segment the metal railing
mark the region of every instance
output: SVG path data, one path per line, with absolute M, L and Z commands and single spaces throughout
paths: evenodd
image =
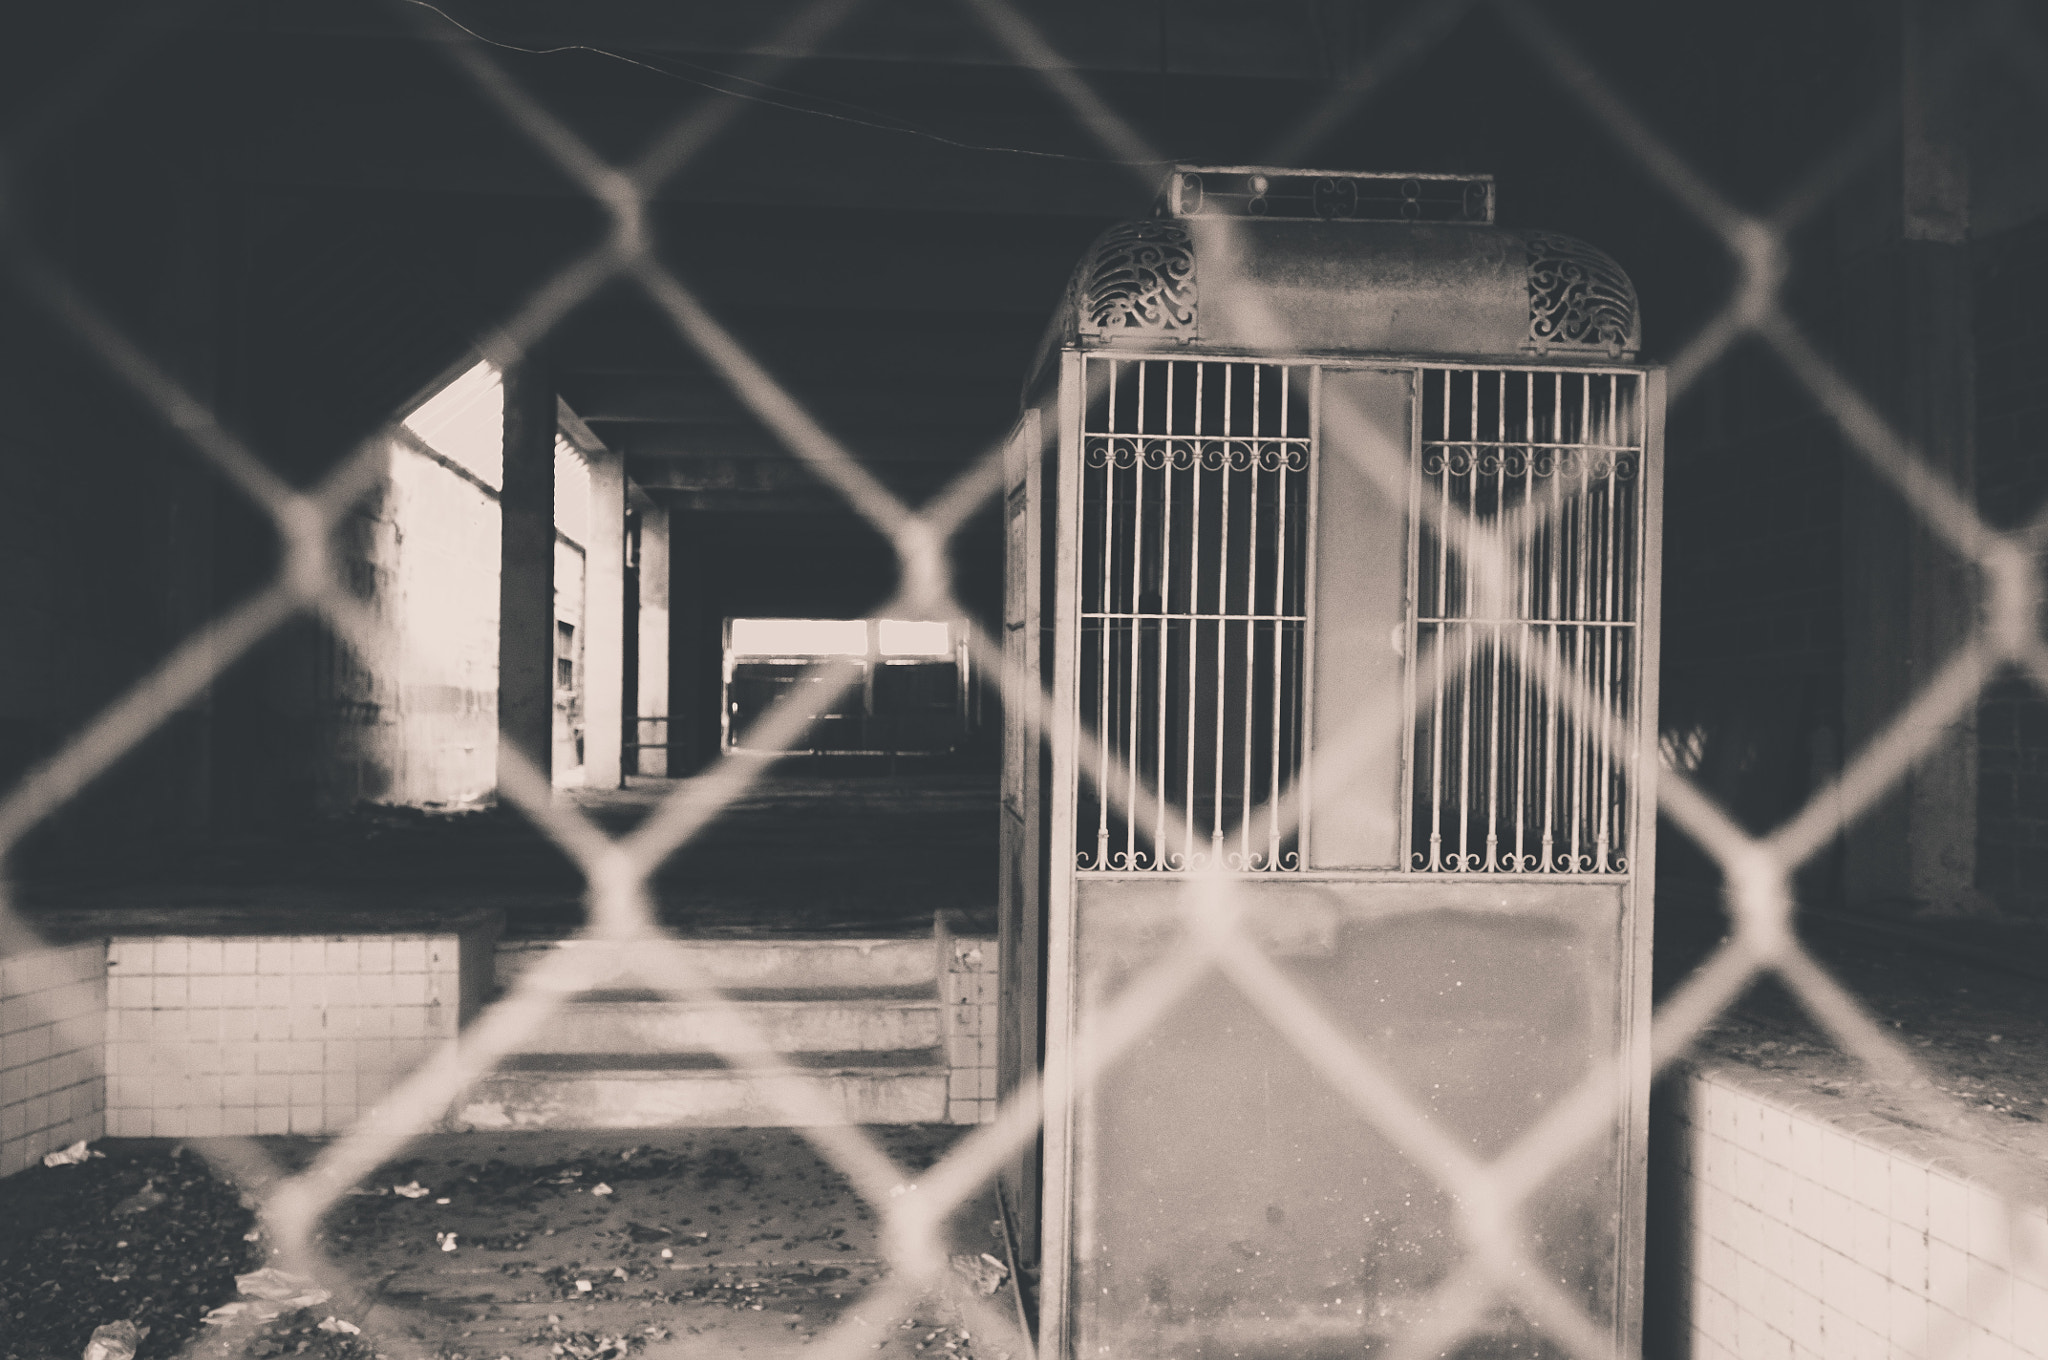
M 1213 864 L 1246 871 L 1299 868 L 1295 834 L 1280 822 L 1280 795 L 1293 787 L 1302 755 L 1312 427 L 1307 384 L 1288 365 L 1170 360 L 1089 360 L 1090 382 L 1102 389 L 1088 412 L 1081 491 L 1080 719 L 1094 726 L 1094 774 L 1077 821 L 1079 866 L 1089 870 L 1197 870 Z M 1152 818 L 1127 814 L 1141 802 L 1140 779 L 1180 800 L 1177 818 L 1160 802 Z M 1121 799 L 1095 792 L 1121 780 Z
M 1982 623 L 1903 711 L 1785 823 L 1753 835 L 1678 771 L 1660 777 L 1660 811 L 1721 868 L 1734 932 L 1658 1009 L 1654 1060 L 1668 1069 L 1756 978 L 1774 977 L 1909 1110 L 1944 1128 L 1955 1105 L 1927 1084 L 1918 1061 L 1817 963 L 1791 929 L 1793 874 L 1893 787 L 1998 673 L 2013 671 L 2048 689 L 2048 648 L 2038 624 L 2040 526 L 1996 532 L 1822 356 L 1782 303 L 1786 241 L 1844 174 L 1869 160 L 1870 139 L 1852 140 L 1767 213 L 1745 212 L 1660 138 L 1533 0 L 1496 0 L 1483 13 L 1733 258 L 1738 286 L 1671 363 L 1672 389 L 1681 392 L 1740 339 L 1757 341 L 1834 421 L 1856 456 L 1903 496 L 1923 526 L 1980 575 Z M 1497 1158 L 1484 1162 L 1427 1118 L 1276 969 L 1239 925 L 1227 879 L 1188 875 L 1184 942 L 1103 1015 L 1082 1087 L 1201 977 L 1226 977 L 1347 1097 L 1365 1126 L 1390 1139 L 1460 1205 L 1467 1257 L 1386 1356 L 1398 1360 L 1454 1349 L 1498 1299 L 1512 1303 L 1558 1348 L 1583 1360 L 1610 1354 L 1608 1334 L 1529 1264 L 1513 1211 L 1546 1177 L 1609 1126 L 1618 1093 L 1605 1075 L 1591 1078 Z M 750 104 L 714 97 L 663 131 L 637 160 L 608 161 L 522 86 L 482 41 L 441 43 L 455 71 L 610 217 L 610 232 L 510 310 L 498 331 L 513 354 L 527 349 L 572 308 L 614 280 L 636 286 L 752 413 L 897 549 L 906 607 L 959 618 L 946 563 L 946 543 L 1002 484 L 996 449 L 928 503 L 906 505 L 785 391 L 658 258 L 644 220 L 652 193 L 722 137 Z M 317 617 L 342 638 L 367 642 L 374 630 L 331 553 L 331 530 L 380 474 L 370 447 L 303 491 L 233 432 L 51 261 L 10 235 L 4 253 L 15 286 L 272 523 L 283 547 L 274 579 L 185 640 L 0 799 L 0 853 L 10 849 L 138 745 L 258 642 L 297 616 Z M 889 1272 L 860 1310 L 806 1348 L 826 1360 L 865 1355 L 908 1302 L 944 1274 L 939 1224 L 1036 1138 L 1044 1111 L 1034 1085 L 1012 1092 L 999 1115 L 913 1179 L 860 1129 L 835 1127 L 794 1083 L 774 1088 L 774 1101 L 882 1218 Z M 283 1177 L 260 1206 L 265 1227 L 295 1266 L 345 1285 L 314 1229 L 345 1189 L 435 1124 L 455 1092 L 510 1054 L 602 965 L 595 948 L 541 965 L 300 1172 Z M 724 760 L 617 840 L 549 794 L 545 777 L 514 758 L 500 769 L 500 788 L 585 874 L 589 920 L 582 935 L 668 969 L 676 995 L 717 1003 L 723 994 L 655 923 L 645 889 L 650 874 L 758 777 L 758 762 Z M 1148 191 L 1160 157 L 1006 0 L 966 0 L 967 8 L 1097 136 L 1111 158 L 1135 163 Z M 1289 161 L 1480 7 L 1438 0 L 1397 25 L 1378 52 L 1272 152 Z M 2036 82 L 2048 59 L 2021 6 L 1984 4 L 1976 41 Z M 1440 508 L 1433 523 L 1459 558 L 1514 560 L 1495 527 L 1456 504 Z M 1527 674 L 1563 712 L 1597 723 L 1603 702 L 1598 680 L 1563 666 Z M 769 34 L 762 50 L 806 52 L 859 5 L 821 0 Z M 93 83 L 67 82 L 69 102 L 14 130 L 10 153 L 90 101 Z M 800 703 L 773 710 L 757 731 L 761 743 L 795 741 L 809 719 Z M 1091 774 L 1105 805 L 1121 804 L 1126 747 Z M 1270 785 L 1250 815 L 1292 826 L 1296 802 Z M 1028 678 L 1006 675 L 1010 703 L 1037 722 L 1068 720 L 1015 688 Z M 0 915 L 0 938 L 21 950 L 35 935 L 11 904 Z M 1993 1158 L 1981 1174 L 2020 1204 L 2026 1182 Z M 113 45 L 98 76 L 117 80 L 137 43 Z M 1000 673 L 996 644 L 977 633 L 973 653 L 990 675 Z M 1931 1337 L 1930 1356 L 1961 1356 L 1964 1336 Z M 1283 344 L 1284 317 L 1247 317 Z M 767 1045 L 745 1035 L 728 1056 L 740 1062 Z M 971 1298 L 987 1331 L 1005 1323 Z
M 1642 527 L 1636 475 L 1645 451 L 1638 374 L 1444 368 L 1424 371 L 1419 500 L 1434 512 L 1417 519 L 1415 627 L 1407 657 L 1410 691 L 1421 685 L 1414 740 L 1411 863 L 1428 872 L 1618 873 L 1627 871 L 1626 827 L 1635 752 L 1630 748 Z M 1508 591 L 1489 594 L 1471 566 L 1484 560 L 1476 544 L 1490 534 L 1509 546 Z M 1596 700 L 1590 715 L 1556 699 L 1576 689 Z

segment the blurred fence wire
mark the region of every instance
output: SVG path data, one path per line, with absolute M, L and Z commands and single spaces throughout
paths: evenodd
M 1883 110 L 1766 213 L 1747 212 L 1666 143 L 1535 0 L 1443 0 L 1423 5 L 1273 148 L 1275 159 L 1296 159 L 1478 9 L 1612 137 L 1645 177 L 1720 241 L 1736 266 L 1737 286 L 1668 366 L 1674 398 L 1741 339 L 1759 340 L 1838 427 L 1848 448 L 1901 493 L 1927 530 L 1978 571 L 1980 616 L 1966 646 L 1795 816 L 1754 835 L 1678 769 L 1658 774 L 1659 810 L 1721 869 L 1734 930 L 1655 1012 L 1654 1066 L 1667 1070 L 1760 975 L 1775 976 L 1827 1032 L 1930 1128 L 1953 1129 L 1962 1110 L 1806 949 L 1792 930 L 1793 876 L 1900 780 L 1998 675 L 2018 673 L 2048 692 L 2038 555 L 2048 524 L 1996 531 L 1831 364 L 1784 306 L 1788 237 L 1883 146 Z M 1187 874 L 1183 938 L 1100 1015 L 1067 1082 L 1080 1091 L 1204 978 L 1222 976 L 1355 1108 L 1359 1120 L 1431 1176 L 1458 1207 L 1466 1259 L 1388 1356 L 1421 1357 L 1454 1351 L 1503 1300 L 1579 1360 L 1612 1355 L 1610 1330 L 1536 1267 L 1516 1215 L 1525 1198 L 1609 1127 L 1622 1094 L 1611 1070 L 1595 1072 L 1496 1159 L 1478 1160 L 1265 956 L 1238 922 L 1232 875 Z M 575 307 L 617 280 L 636 284 L 760 422 L 895 548 L 902 592 L 884 611 L 905 617 L 969 617 L 953 594 L 948 543 L 1002 487 L 1001 448 L 985 449 L 951 486 L 922 505 L 905 504 L 779 384 L 656 253 L 645 215 L 655 192 L 719 142 L 751 105 L 710 95 L 626 164 L 602 158 L 500 63 L 491 45 L 430 7 L 410 8 L 459 73 L 609 216 L 606 238 L 519 301 L 482 345 L 500 363 L 519 359 Z M 376 625 L 347 585 L 334 555 L 334 530 L 380 474 L 372 440 L 308 490 L 296 489 L 18 234 L 3 249 L 14 284 L 271 522 L 285 551 L 268 586 L 189 638 L 0 800 L 1 857 L 289 619 L 308 615 L 368 651 Z M 603 949 L 564 952 L 526 974 L 475 1023 L 264 1199 L 261 1217 L 291 1264 L 345 1289 L 352 1283 L 320 1248 L 316 1226 L 345 1190 L 444 1116 L 455 1093 L 492 1068 L 608 967 Z M 776 1104 L 884 1221 L 889 1274 L 865 1307 L 808 1348 L 825 1360 L 866 1352 L 893 1318 L 941 1278 L 943 1222 L 1038 1137 L 1042 1093 L 1029 1081 L 903 1194 L 908 1177 L 861 1128 L 839 1127 L 791 1080 L 771 1091 Z M 724 994 L 657 923 L 649 877 L 757 780 L 766 763 L 728 759 L 683 787 L 632 833 L 615 838 L 550 794 L 547 775 L 515 756 L 500 767 L 499 790 L 576 863 L 587 883 L 585 939 L 660 965 L 674 997 L 717 1002 Z M 1069 65 L 1011 0 L 961 1 L 1148 192 L 1165 159 Z M 1963 31 L 1972 49 L 1997 49 L 2044 95 L 2044 47 L 2019 5 L 1989 2 Z M 137 60 L 147 35 L 109 47 L 95 73 L 17 128 L 7 152 L 18 159 Z M 813 0 L 758 45 L 763 52 L 812 53 L 862 0 Z M 1505 530 L 1438 524 L 1477 581 L 1502 580 L 1519 550 Z M 1343 761 L 1411 720 L 1397 692 L 1356 717 L 1317 777 L 1341 781 Z M 1081 719 L 1036 694 L 1005 691 L 1035 740 L 1090 741 Z M 766 715 L 749 744 L 762 750 L 797 747 L 816 695 L 791 694 Z M 1149 817 L 1171 795 L 1115 761 L 1093 793 L 1125 814 L 1136 789 Z M 1218 291 L 1249 311 L 1238 325 L 1287 350 L 1286 317 L 1259 313 L 1243 288 Z M 1408 450 L 1366 446 L 1364 470 L 1390 487 L 1406 487 Z M 2016 1169 L 1957 1144 L 1977 1175 L 2023 1202 Z M 36 934 L 10 902 L 0 902 L 0 941 L 11 955 L 34 947 Z M 770 1046 L 734 1013 L 720 1053 L 738 1064 Z M 1013 686 L 996 640 L 973 633 L 973 662 Z M 1252 816 L 1291 829 L 1300 811 L 1293 791 Z M 1599 696 L 1575 690 L 1549 696 L 1576 713 L 1605 718 Z M 1932 1336 L 1928 1355 L 1963 1355 L 1966 1336 Z M 978 1301 L 966 1301 L 986 1334 L 1011 1325 Z M 793 57 L 757 63 L 744 76 L 764 80 Z

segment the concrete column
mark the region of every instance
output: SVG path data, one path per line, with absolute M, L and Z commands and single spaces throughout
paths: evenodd
M 586 545 L 584 674 L 584 766 L 586 787 L 612 790 L 621 786 L 625 677 L 624 673 L 626 482 L 621 456 L 593 442 L 583 445 L 589 468 L 590 500 L 589 541 Z
M 1844 340 L 1853 377 L 1930 469 L 1954 486 L 1966 503 L 1975 501 L 1975 414 L 1972 279 L 1967 240 L 1968 172 L 1961 99 L 1930 59 L 1946 36 L 1930 31 L 1937 7 L 1910 0 L 1901 7 L 1902 142 L 1899 160 L 1878 178 L 1849 234 Z M 1973 571 L 1930 532 L 1916 511 L 1852 453 L 1844 458 L 1844 755 L 1850 759 L 1877 736 L 1962 646 L 1977 620 Z M 1972 911 L 1984 906 L 1975 884 L 1978 779 L 1975 705 L 1935 734 L 1934 746 L 1884 802 L 1848 831 L 1843 864 L 1845 897 L 1852 906 L 1881 910 Z
M 670 714 L 669 665 L 670 516 L 667 507 L 645 496 L 637 501 L 640 526 L 639 555 L 637 716 L 667 718 Z M 667 748 L 639 751 L 635 773 L 664 777 L 672 772 Z M 662 742 L 670 740 L 666 724 L 639 724 L 643 740 Z
M 554 674 L 554 475 L 557 414 L 555 393 L 540 362 L 531 359 L 507 369 L 504 375 L 504 456 L 500 498 L 501 522 L 498 716 L 500 775 L 509 752 L 517 751 L 535 766 L 545 782 L 551 775 Z
M 669 514 L 670 603 L 669 770 L 675 776 L 693 775 L 717 755 L 718 713 L 722 657 L 717 639 L 720 622 L 707 616 L 706 595 L 710 587 L 701 537 L 692 531 L 694 515 Z

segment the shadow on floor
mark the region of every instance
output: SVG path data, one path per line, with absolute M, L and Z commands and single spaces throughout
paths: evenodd
M 939 910 L 961 913 L 968 929 L 994 930 L 997 867 L 997 797 L 993 773 L 980 769 L 791 761 L 770 768 L 657 871 L 653 885 L 662 924 L 682 934 L 925 935 Z M 375 920 L 418 923 L 487 906 L 506 910 L 508 935 L 532 938 L 565 935 L 582 923 L 582 878 L 573 863 L 522 815 L 506 807 L 451 813 L 370 807 L 290 834 L 159 847 L 25 885 L 20 897 L 30 914 L 55 935 L 91 932 L 116 915 L 123 927 L 210 928 L 289 916 L 299 930 Z M 666 798 L 706 790 L 708 775 L 691 781 L 633 777 L 621 791 L 562 790 L 557 795 L 616 836 L 641 825 Z

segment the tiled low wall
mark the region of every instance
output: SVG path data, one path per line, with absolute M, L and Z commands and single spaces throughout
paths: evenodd
M 102 1074 L 106 945 L 94 940 L 12 956 L 0 961 L 0 1176 L 33 1164 L 49 1151 L 104 1134 L 105 1089 Z
M 1945 1354 L 1964 1360 L 2048 1357 L 2048 1219 L 2041 1210 L 2048 1174 L 2028 1194 L 2032 1207 L 2005 1216 L 1999 1199 L 1952 1162 L 1937 1138 L 1740 1067 L 1716 1066 L 1693 1071 L 1679 1088 L 1671 1144 L 1680 1192 L 1675 1236 L 1690 1259 L 1681 1263 L 1679 1333 L 1689 1338 L 1691 1360 L 1877 1360 Z
M 497 925 L 487 921 L 447 933 L 209 937 L 191 936 L 114 937 L 107 946 L 106 1132 L 115 1136 L 205 1136 L 284 1133 L 332 1133 L 344 1130 L 484 1004 Z
M 939 997 L 941 1004 L 941 1031 L 949 1064 L 948 1117 L 955 1124 L 987 1122 L 995 1119 L 998 1102 L 996 1065 L 998 991 L 997 950 L 995 939 L 956 934 L 944 916 L 937 923 Z

